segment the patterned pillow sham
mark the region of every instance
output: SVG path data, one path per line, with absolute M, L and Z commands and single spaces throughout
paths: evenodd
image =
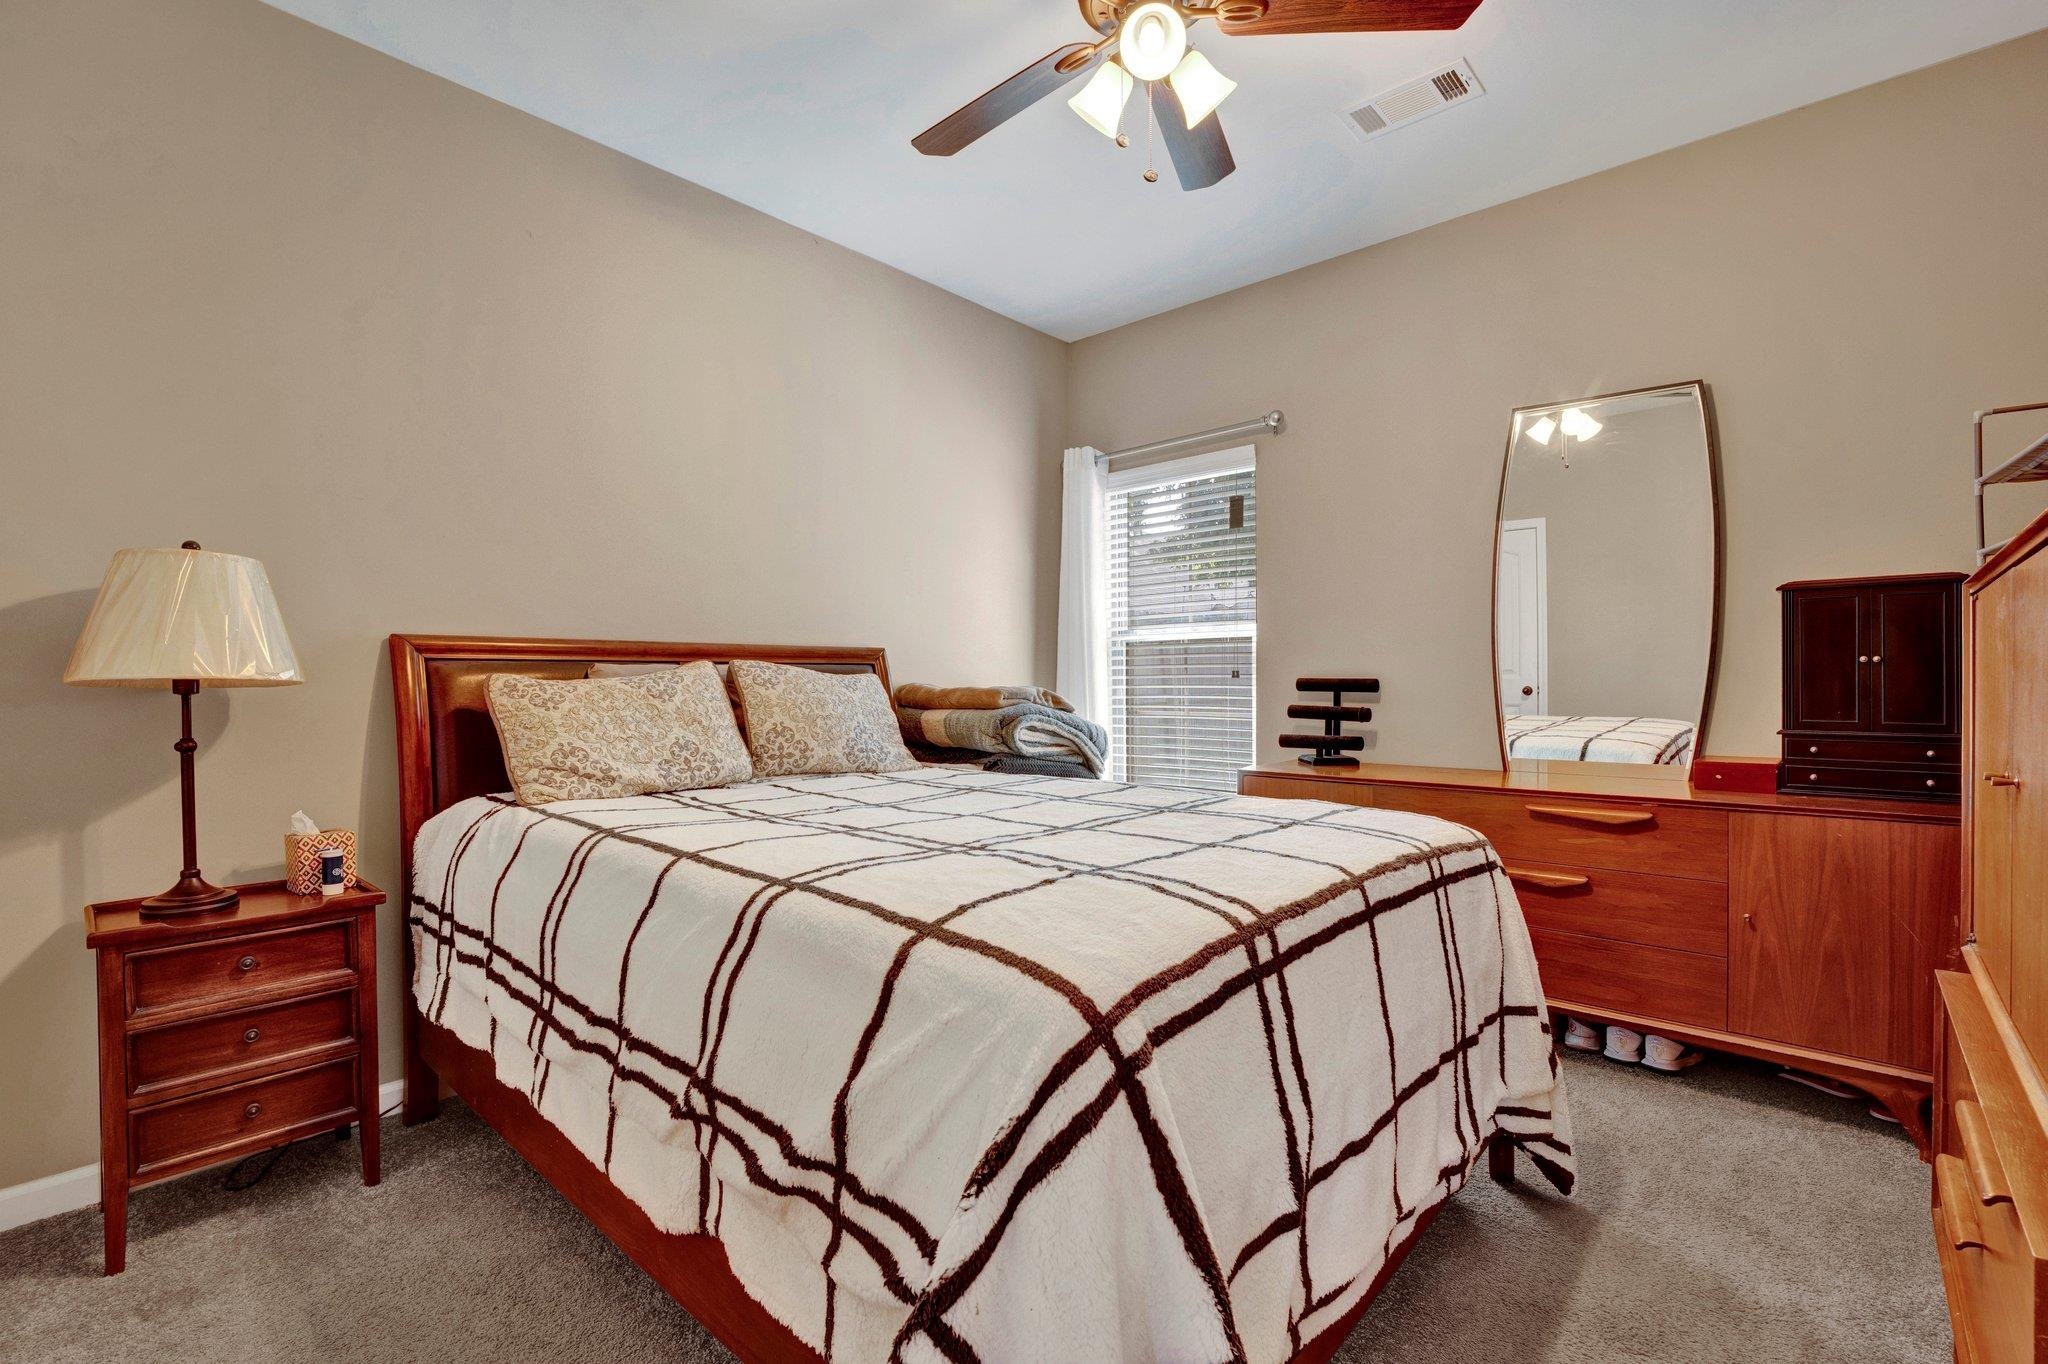
M 537 805 L 563 800 L 608 799 L 648 793 L 726 785 L 747 780 L 753 769 L 720 677 L 708 661 L 633 677 L 556 680 L 497 673 L 488 677 L 486 696 L 517 797 L 522 804 Z
M 893 707 L 878 678 L 870 673 L 839 674 L 752 660 L 734 660 L 730 673 L 740 697 L 756 777 L 845 773 L 874 773 L 912 770 L 920 766 L 905 747 Z

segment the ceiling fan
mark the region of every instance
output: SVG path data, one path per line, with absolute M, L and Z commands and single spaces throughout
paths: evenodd
M 1146 106 L 1186 191 L 1212 186 L 1236 169 L 1214 111 L 1236 86 L 1188 44 L 1188 28 L 1209 19 L 1227 36 L 1457 29 L 1482 0 L 1128 0 L 1078 0 L 1084 22 L 1099 36 L 1095 42 L 1070 44 L 1055 50 L 912 139 L 913 147 L 928 156 L 950 156 L 1028 107 L 1086 74 L 1091 78 L 1068 103 L 1088 123 L 1123 146 L 1130 145 L 1121 121 L 1135 83 L 1147 86 Z M 1156 182 L 1158 172 L 1148 167 L 1144 178 Z

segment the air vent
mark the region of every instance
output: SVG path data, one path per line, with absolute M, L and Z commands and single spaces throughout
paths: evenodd
M 1468 102 L 1485 93 L 1467 62 L 1461 61 L 1455 65 L 1406 83 L 1348 112 L 1347 119 L 1363 137 L 1374 138 L 1401 126 L 1429 116 L 1455 104 Z

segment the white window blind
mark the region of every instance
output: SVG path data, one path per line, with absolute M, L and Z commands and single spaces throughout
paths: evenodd
M 1237 770 L 1253 761 L 1256 618 L 1256 495 L 1252 451 L 1243 449 L 1109 475 L 1106 506 L 1112 747 L 1110 775 L 1119 780 L 1235 790 Z

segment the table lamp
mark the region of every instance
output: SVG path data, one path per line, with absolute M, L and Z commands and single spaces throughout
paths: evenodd
M 182 808 L 183 866 L 176 885 L 139 903 L 143 916 L 164 917 L 227 909 L 239 902 L 236 891 L 207 883 L 198 868 L 191 700 L 200 687 L 287 686 L 303 680 L 261 562 L 252 558 L 203 550 L 188 540 L 179 549 L 126 549 L 116 552 L 64 674 L 65 684 L 147 688 L 168 686 L 181 700 L 182 735 L 173 747 L 179 755 Z

